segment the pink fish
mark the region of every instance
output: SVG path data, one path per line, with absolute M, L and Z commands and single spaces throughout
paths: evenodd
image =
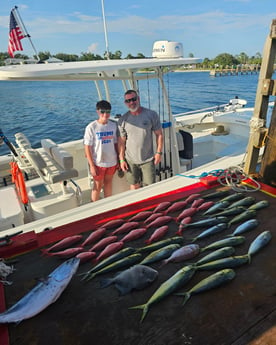
M 55 256 L 63 259 L 67 259 L 75 256 L 81 252 L 83 251 L 83 247 L 75 247 L 73 248 L 68 248 L 64 250 L 55 252 L 47 252 L 46 250 L 45 254 L 49 256 Z
M 165 210 L 170 206 L 171 206 L 172 203 L 169 201 L 164 201 L 166 202 L 161 202 L 161 203 L 157 205 L 153 211 L 154 213 L 156 212 L 160 212 Z
M 154 231 L 150 237 L 150 238 L 145 241 L 146 244 L 150 244 L 155 241 L 156 241 L 163 237 L 168 231 L 169 227 L 167 225 L 163 225 L 165 226 L 162 226 L 158 228 Z
M 161 216 L 156 219 L 146 226 L 146 228 L 155 227 L 163 226 L 164 225 L 172 221 L 173 219 L 174 221 L 174 218 L 170 216 L 168 216 L 164 215 L 166 216 Z
M 176 221 L 177 223 L 181 221 L 182 219 L 190 216 L 190 217 L 194 215 L 197 211 L 197 208 L 190 207 L 190 208 L 184 210 L 177 216 Z
M 129 221 L 139 221 L 144 220 L 148 217 L 154 212 L 151 211 L 142 211 L 138 213 L 130 218 Z
M 110 221 L 109 221 L 101 226 L 102 227 L 103 227 L 109 230 L 110 229 L 120 226 L 124 223 L 125 223 L 125 220 L 123 219 L 118 218 L 120 219 L 114 219 Z
M 117 236 L 110 236 L 103 238 L 103 239 L 96 243 L 93 247 L 88 250 L 90 251 L 98 251 L 104 248 L 109 244 L 116 241 L 117 240 Z
M 149 224 L 150 223 L 156 219 L 161 216 L 163 216 L 163 213 L 159 212 L 155 213 L 154 213 L 144 220 L 145 225 L 146 224 Z
M 88 251 L 84 252 L 81 252 L 76 255 L 76 257 L 80 259 L 80 263 L 84 263 L 88 261 L 93 259 L 96 255 L 96 252 L 93 252 Z
M 97 241 L 101 238 L 103 237 L 106 232 L 106 228 L 99 228 L 91 233 L 82 244 L 82 246 L 85 246 L 93 243 Z
M 197 199 L 195 199 L 192 204 L 191 207 L 193 207 L 198 208 L 205 200 L 201 198 Z
M 121 234 L 138 227 L 139 225 L 139 223 L 137 222 L 127 222 L 125 223 L 111 233 L 111 235 L 114 235 Z
M 128 242 L 134 240 L 135 240 L 141 237 L 146 233 L 147 229 L 145 228 L 140 228 L 132 230 L 120 240 L 123 242 Z
M 194 202 L 193 201 L 201 196 L 200 194 L 197 193 L 189 195 L 188 199 L 187 197 L 185 201 L 188 203 Z
M 80 241 L 82 239 L 82 235 L 75 235 L 73 236 L 67 237 L 61 240 L 50 247 L 43 250 L 42 249 L 43 253 L 53 251 L 58 251 L 62 249 L 65 249 Z
M 203 203 L 198 207 L 198 211 L 201 211 L 209 209 L 210 207 L 214 205 L 214 202 L 212 201 L 208 201 Z
M 103 259 L 115 253 L 120 250 L 124 246 L 124 242 L 122 241 L 118 241 L 120 242 L 115 242 L 110 244 L 106 246 L 102 252 L 100 253 L 96 259 L 96 262 L 98 262 Z
M 162 261 L 160 267 L 162 267 L 168 263 L 173 262 L 180 262 L 193 258 L 198 255 L 200 251 L 200 247 L 198 245 L 190 244 L 191 245 L 186 245 L 176 250 L 172 253 L 170 257 Z
M 186 207 L 188 203 L 185 201 L 179 201 L 177 202 L 176 202 L 169 207 L 164 213 L 166 216 L 169 213 L 171 213 L 181 210 Z
M 183 218 L 180 223 L 179 226 L 177 233 L 177 235 L 178 235 L 182 236 L 183 230 L 184 232 L 185 226 L 183 225 L 191 223 L 192 219 L 193 218 L 189 216 L 184 218 Z

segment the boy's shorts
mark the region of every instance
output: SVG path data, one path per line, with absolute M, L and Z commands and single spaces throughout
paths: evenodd
M 104 176 L 107 175 L 114 175 L 117 169 L 117 165 L 110 167 L 102 167 L 96 166 L 97 174 L 97 176 L 93 176 L 93 179 L 97 181 L 99 181 L 104 180 Z
M 127 161 L 128 165 L 128 171 L 126 172 L 126 176 L 128 183 L 133 185 L 136 184 L 140 183 L 144 186 L 149 185 L 156 182 L 156 174 L 154 162 L 153 160 L 148 162 L 140 164 L 135 164 L 131 162 Z

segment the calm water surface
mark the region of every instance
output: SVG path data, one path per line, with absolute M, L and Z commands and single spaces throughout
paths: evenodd
M 29 139 L 33 147 L 38 147 L 42 138 L 50 138 L 58 143 L 82 138 L 85 126 L 91 121 L 96 118 L 95 107 L 98 97 L 94 84 L 89 81 L 58 81 L 52 82 L 28 81 L 0 81 L 0 96 L 1 112 L 0 127 L 11 142 L 14 142 L 14 133 L 23 132 Z M 225 77 L 210 77 L 208 72 L 173 72 L 164 77 L 168 91 L 173 113 L 185 112 L 226 103 L 236 95 L 247 100 L 250 107 L 254 105 L 258 79 L 258 75 L 229 76 Z M 149 106 L 161 114 L 162 108 L 158 102 L 159 96 L 156 81 L 140 81 L 139 87 L 143 106 Z M 123 114 L 126 110 L 123 100 L 123 93 L 118 81 L 114 81 L 111 87 L 112 110 L 113 114 Z M 7 147 L 3 144 L 0 148 L 0 155 L 8 152 Z

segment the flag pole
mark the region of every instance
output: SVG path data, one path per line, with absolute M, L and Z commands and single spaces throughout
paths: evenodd
M 31 39 L 31 37 L 27 31 L 27 30 L 19 13 L 18 8 L 16 5 L 13 10 L 12 8 L 12 12 L 13 12 L 15 16 L 17 21 L 24 32 L 24 36 L 28 38 L 35 53 L 35 55 L 38 61 L 40 61 L 40 59 L 35 48 L 33 43 Z

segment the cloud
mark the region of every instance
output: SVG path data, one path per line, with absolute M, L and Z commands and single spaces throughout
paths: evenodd
M 98 43 L 93 43 L 87 48 L 87 52 L 91 53 L 95 53 L 96 52 L 98 47 Z

